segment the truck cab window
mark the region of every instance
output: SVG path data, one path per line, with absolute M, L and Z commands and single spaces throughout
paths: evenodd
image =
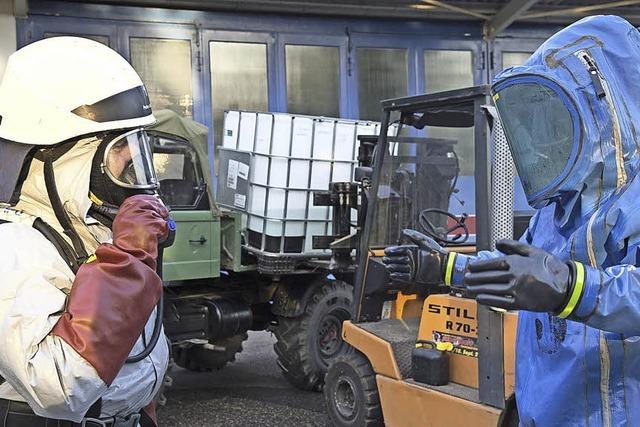
M 184 142 L 156 135 L 150 135 L 154 152 L 153 157 L 155 170 L 160 184 L 159 193 L 165 203 L 173 209 L 182 210 L 204 210 L 209 209 L 206 193 L 206 188 L 195 151 Z

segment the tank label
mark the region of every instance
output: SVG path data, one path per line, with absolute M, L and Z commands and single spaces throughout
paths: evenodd
M 249 165 L 246 164 L 241 162 L 238 162 L 238 177 L 245 180 L 248 180 L 249 170 Z
M 237 180 L 238 174 L 239 162 L 235 160 L 229 160 L 228 164 L 227 181 L 227 187 L 235 190 L 237 187 Z
M 235 195 L 234 202 L 234 206 L 239 208 L 244 209 L 246 204 L 246 196 L 241 194 L 236 193 Z

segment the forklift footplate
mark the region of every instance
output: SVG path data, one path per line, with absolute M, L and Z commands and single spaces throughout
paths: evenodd
M 389 343 L 393 351 L 395 359 L 403 379 L 408 378 L 411 374 L 411 357 L 413 348 L 415 348 L 419 325 L 420 318 L 412 318 L 408 319 L 387 319 L 376 322 L 358 324 L 359 327 Z
M 480 403 L 478 389 L 466 386 L 451 382 L 445 385 L 439 386 L 434 386 L 418 382 L 412 379 L 407 379 L 406 381 L 411 384 L 415 386 L 426 388 L 449 395 L 458 397 L 459 398 L 476 403 Z
M 390 344 L 397 364 L 403 379 L 416 386 L 426 388 L 461 398 L 468 401 L 476 403 L 480 403 L 478 389 L 450 382 L 446 385 L 440 386 L 434 386 L 415 381 L 411 378 L 412 351 L 415 347 L 419 326 L 419 318 L 411 318 L 409 319 L 387 319 L 376 322 L 364 323 L 358 324 L 358 327 L 382 339 Z

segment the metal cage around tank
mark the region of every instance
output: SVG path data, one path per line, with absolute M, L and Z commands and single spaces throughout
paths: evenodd
M 313 193 L 327 191 L 332 182 L 351 182 L 354 176 L 359 146 L 358 135 L 378 135 L 380 123 L 369 121 L 361 121 L 280 113 L 268 113 L 245 111 L 226 111 L 222 145 L 218 151 L 219 158 L 218 201 L 222 206 L 247 213 L 247 232 L 245 248 L 259 257 L 279 258 L 283 269 L 287 259 L 292 269 L 296 261 L 313 258 L 328 258 L 331 254 L 325 249 L 318 249 L 313 246 L 313 236 L 328 236 L 332 234 L 332 207 L 313 205 Z M 355 209 L 352 213 L 353 222 L 357 221 Z

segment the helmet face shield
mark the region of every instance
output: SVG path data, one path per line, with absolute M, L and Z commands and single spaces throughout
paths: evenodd
M 521 77 L 511 81 L 507 80 L 495 88 L 494 100 L 499 113 L 517 170 L 530 204 L 541 197 L 553 197 L 548 192 L 567 176 L 576 159 L 580 137 L 579 119 L 573 105 L 566 94 L 553 82 L 533 77 Z
M 143 129 L 136 129 L 113 139 L 105 149 L 102 167 L 111 180 L 118 186 L 131 189 L 149 190 L 153 190 L 157 188 L 158 184 L 153 164 L 153 159 L 149 143 L 149 139 L 146 133 Z

